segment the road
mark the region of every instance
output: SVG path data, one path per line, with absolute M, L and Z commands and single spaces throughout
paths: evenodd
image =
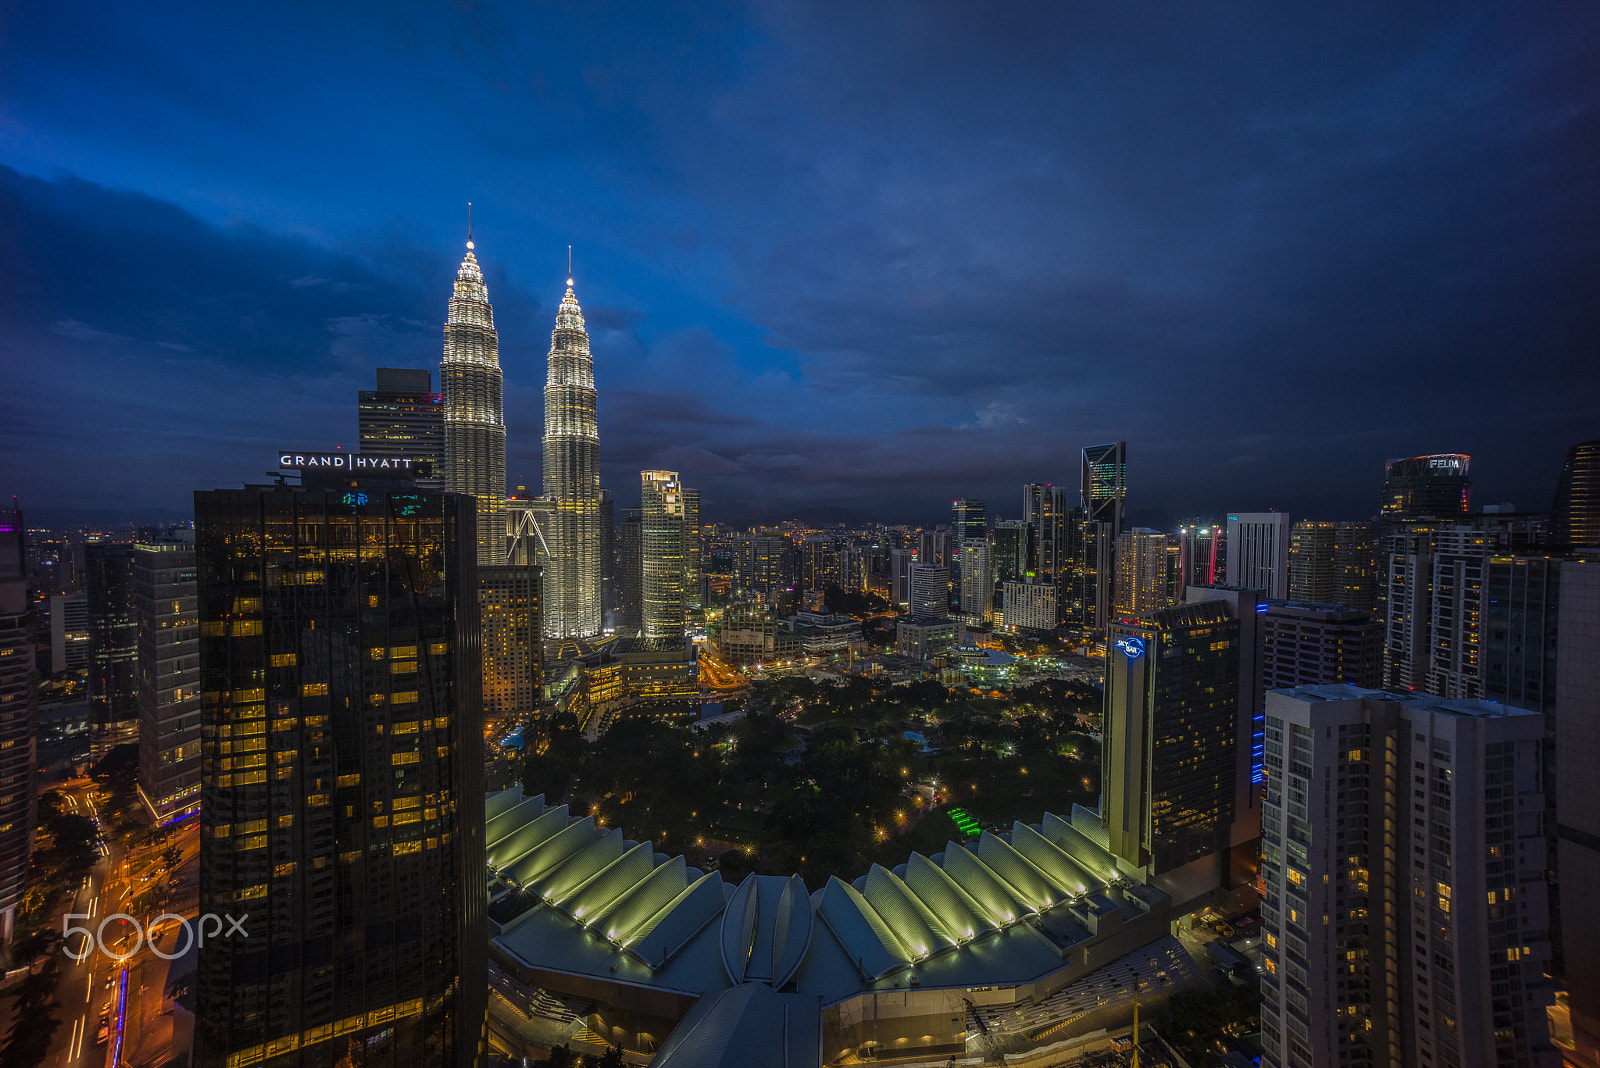
M 114 1068 L 115 1063 L 134 1066 L 162 1063 L 168 1055 L 173 1023 L 161 1010 L 168 962 L 138 941 L 133 923 L 108 917 L 131 916 L 142 926 L 163 912 L 194 916 L 198 896 L 180 890 L 170 896 L 163 892 L 157 866 L 165 845 L 142 847 L 129 852 L 111 841 L 100 845 L 102 855 L 59 917 L 60 928 L 85 927 L 98 934 L 99 944 L 91 944 L 88 936 L 73 933 L 64 947 L 52 1013 L 57 1025 L 44 1064 L 56 1068 Z M 68 809 L 97 819 L 92 784 L 81 781 L 61 785 Z M 198 831 L 192 826 L 175 833 L 168 844 L 178 845 L 190 876 L 198 850 Z M 178 923 L 168 919 L 157 944 L 163 955 L 182 947 Z M 102 1017 L 107 1023 L 105 1041 L 99 1039 Z M 186 888 L 190 880 L 174 878 L 174 885 Z

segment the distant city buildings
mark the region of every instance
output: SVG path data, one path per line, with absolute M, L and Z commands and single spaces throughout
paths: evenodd
M 202 718 L 200 912 L 244 917 L 244 936 L 207 939 L 198 956 L 193 1063 L 199 1068 L 232 1068 L 264 1062 L 312 1068 L 346 1061 L 464 1068 L 482 1062 L 486 1004 L 482 738 L 475 498 L 379 480 L 320 479 L 308 472 L 305 487 L 252 487 L 196 493 Z
M 1263 1066 L 1397 1064 L 1556 1068 L 1561 1059 L 1547 1035 L 1545 965 L 1549 958 L 1540 759 L 1543 719 L 1527 711 L 1483 701 L 1449 701 L 1334 685 L 1272 691 L 1267 697 L 1266 756 L 1269 772 L 1262 827 L 1263 933 L 1262 1022 Z
M 446 473 L 445 452 L 444 397 L 432 391 L 432 374 L 426 369 L 377 368 L 376 389 L 358 394 L 358 434 L 362 455 L 409 457 L 421 462 L 422 472 L 416 483 L 423 488 L 442 489 Z M 462 375 L 454 372 L 454 381 L 462 384 Z M 461 411 L 467 406 L 457 402 L 454 410 Z M 457 336 L 458 343 L 467 339 L 463 336 Z
M 913 567 L 911 575 L 911 598 L 910 611 L 913 616 L 942 619 L 949 617 L 950 571 L 947 566 L 918 564 Z
M 34 841 L 37 813 L 33 781 L 38 731 L 38 680 L 33 643 L 33 598 L 26 560 L 26 530 L 21 509 L 0 509 L 0 938 L 8 947 L 16 935 L 15 922 L 27 882 Z
M 1290 597 L 1290 558 L 1291 536 L 1290 518 L 1286 513 L 1269 512 L 1265 513 L 1237 513 L 1228 515 L 1226 527 L 1227 579 L 1230 585 L 1264 591 L 1268 598 L 1282 600 Z

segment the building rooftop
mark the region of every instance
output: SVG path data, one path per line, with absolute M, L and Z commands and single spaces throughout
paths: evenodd
M 933 857 L 916 854 L 891 870 L 878 865 L 849 883 L 835 876 L 813 891 L 797 876 L 751 875 L 735 886 L 601 825 L 514 787 L 486 800 L 486 850 L 490 872 L 493 953 L 528 967 L 696 996 L 701 999 L 661 1047 L 661 1064 L 762 1064 L 739 1051 L 759 1048 L 780 1030 L 786 997 L 798 995 L 787 1026 L 802 1047 L 815 1027 L 794 1027 L 797 1016 L 870 991 L 919 988 L 955 990 L 1026 983 L 1080 965 L 1086 945 L 1168 904 L 1164 893 L 1121 876 L 1111 853 L 1058 816 L 1047 813 L 1038 824 L 1015 823 L 1007 833 L 985 832 L 967 844 L 950 843 Z M 806 1046 L 787 1063 L 816 1064 L 816 1053 Z
M 1520 707 L 1483 699 L 1445 698 L 1414 692 L 1398 692 L 1369 689 L 1344 683 L 1302 685 L 1268 692 L 1280 693 L 1305 700 L 1328 701 L 1370 698 L 1374 700 L 1402 703 L 1414 707 L 1457 715 L 1489 718 L 1515 716 L 1532 716 L 1541 714 Z

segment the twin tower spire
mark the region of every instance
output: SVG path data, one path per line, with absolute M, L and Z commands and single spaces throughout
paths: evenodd
M 542 603 L 546 638 L 593 637 L 602 630 L 601 561 L 605 531 L 601 531 L 596 396 L 589 339 L 573 287 L 570 245 L 567 286 L 558 309 L 548 355 L 543 446 L 543 492 L 549 503 L 544 535 Z M 492 307 L 475 253 L 469 204 L 467 252 L 458 270 L 448 308 L 440 373 L 445 425 L 445 489 L 476 498 L 479 566 L 506 564 L 507 526 L 503 384 Z

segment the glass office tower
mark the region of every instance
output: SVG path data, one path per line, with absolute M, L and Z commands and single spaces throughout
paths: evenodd
M 193 1063 L 200 1068 L 383 1066 L 468 1066 L 482 1060 L 486 990 L 481 697 L 474 499 L 400 484 L 348 481 L 195 493 L 202 702 L 200 912 L 241 917 L 248 937 L 212 938 L 200 950 Z

